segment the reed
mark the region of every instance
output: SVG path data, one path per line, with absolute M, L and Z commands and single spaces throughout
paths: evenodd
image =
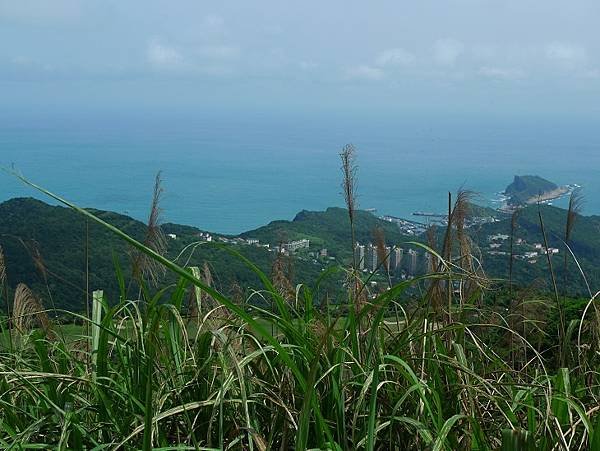
M 158 172 L 155 178 L 154 188 L 146 230 L 146 234 L 143 243 L 144 245 L 160 255 L 165 255 L 167 248 L 166 238 L 161 228 L 162 216 L 162 209 L 161 204 L 163 192 L 161 172 Z M 138 250 L 134 251 L 133 266 L 133 278 L 150 282 L 152 285 L 157 286 L 161 278 L 166 272 L 165 267 Z
M 590 331 L 595 320 L 582 313 L 573 352 L 584 365 L 560 366 L 550 356 L 555 346 L 569 335 L 552 330 L 536 312 L 552 303 L 549 299 L 530 304 L 522 319 L 538 326 L 546 340 L 534 343 L 493 303 L 475 303 L 468 287 L 486 296 L 489 288 L 478 271 L 477 256 L 464 226 L 468 196 L 458 193 L 454 205 L 450 202 L 449 222 L 439 254 L 432 238 L 429 245 L 409 243 L 435 255 L 430 273 L 367 293 L 368 281 L 352 266 L 349 271 L 348 301 L 329 302 L 333 295 L 319 288 L 331 273 L 294 285 L 283 259 L 277 262 L 271 278 L 233 249 L 215 243 L 222 251 L 234 255 L 255 273 L 260 285 L 228 297 L 215 287 L 209 270 L 179 266 L 146 241 L 140 242 L 78 206 L 40 188 L 45 193 L 128 242 L 139 253 L 177 276 L 176 284 L 141 290 L 139 302 L 93 295 L 93 319 L 76 312 L 63 313 L 90 325 L 67 339 L 53 333 L 43 307 L 26 285 L 17 286 L 12 317 L 21 337 L 19 348 L 0 352 L 0 445 L 8 449 L 213 449 L 284 450 L 288 449 L 375 450 L 553 450 L 600 449 L 600 379 L 597 342 Z M 351 227 L 355 202 L 355 167 L 348 148 L 343 174 Z M 429 286 L 439 286 L 452 316 L 432 310 Z M 527 360 L 515 364 L 505 346 L 507 334 L 526 349 Z M 191 322 L 186 300 L 198 301 L 199 309 Z M 385 237 L 380 237 L 379 247 L 385 251 Z
M 13 305 L 12 319 L 12 323 L 17 331 L 21 334 L 27 333 L 35 325 L 39 326 L 47 333 L 50 329 L 50 321 L 44 308 L 40 302 L 25 284 L 21 283 L 15 289 Z

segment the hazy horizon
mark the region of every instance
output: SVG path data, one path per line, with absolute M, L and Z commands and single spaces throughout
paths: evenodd
M 515 174 L 536 174 L 559 184 L 577 183 L 583 186 L 585 197 L 584 214 L 600 214 L 600 182 L 595 171 L 600 163 L 600 140 L 593 120 L 521 118 L 432 115 L 383 115 L 377 116 L 337 115 L 231 114 L 192 114 L 143 117 L 105 115 L 41 117 L 35 120 L 13 118 L 0 124 L 1 165 L 6 167 L 12 164 L 35 182 L 84 206 L 126 213 L 140 220 L 146 219 L 155 172 L 163 171 L 165 220 L 192 225 L 215 232 L 236 233 L 256 227 L 277 219 L 291 219 L 301 209 L 318 210 L 331 206 L 343 206 L 340 184 L 339 151 L 345 143 L 352 142 L 357 148 L 359 207 L 377 208 L 379 213 L 408 217 L 416 210 L 444 211 L 447 192 L 464 187 L 481 193 L 480 203 L 488 204 L 510 183 Z M 10 176 L 0 173 L 0 201 L 16 196 L 40 195 Z
M 555 1 L 428 0 L 410 5 L 387 1 L 375 5 L 352 1 L 284 3 L 268 0 L 259 4 L 235 1 L 207 5 L 189 0 L 168 3 L 159 1 L 0 0 L 0 166 L 16 165 L 26 176 L 84 205 L 125 212 L 144 220 L 154 173 L 164 170 L 168 219 L 222 232 L 238 232 L 277 219 L 291 219 L 300 209 L 317 209 L 340 204 L 338 152 L 345 143 L 355 143 L 359 154 L 361 206 L 405 217 L 415 210 L 441 208 L 446 192 L 465 186 L 479 192 L 488 200 L 520 173 L 536 174 L 559 183 L 580 183 L 587 194 L 586 212 L 600 214 L 600 198 L 593 200 L 600 187 L 595 175 L 600 146 L 596 125 L 600 119 L 600 43 L 596 38 L 600 4 L 591 0 Z M 0 176 L 1 198 L 31 193 L 9 177 Z
M 600 4 L 591 0 L 563 1 L 523 1 L 451 0 L 442 3 L 430 0 L 408 5 L 387 1 L 375 5 L 356 2 L 304 2 L 292 5 L 268 0 L 258 4 L 236 1 L 205 5 L 189 0 L 169 4 L 157 0 L 124 2 L 110 1 L 57 0 L 50 3 L 40 0 L 0 1 L 0 114 L 110 111 L 150 112 L 155 111 L 291 111 L 343 113 L 412 112 L 443 114 L 462 113 L 599 116 L 600 44 L 596 38 L 596 18 L 600 16 Z

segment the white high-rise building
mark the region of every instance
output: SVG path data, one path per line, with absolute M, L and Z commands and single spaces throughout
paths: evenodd
M 366 260 L 365 267 L 371 271 L 375 271 L 376 270 L 378 266 L 378 262 L 377 249 L 373 244 L 369 243 L 366 249 Z
M 397 272 L 400 268 L 402 261 L 404 249 L 394 246 L 391 251 L 389 259 L 389 268 L 391 272 Z
M 417 270 L 417 251 L 413 249 L 409 249 L 408 252 L 408 268 L 407 268 L 409 275 L 415 275 Z
M 362 270 L 365 268 L 365 246 L 358 243 L 357 243 L 355 247 L 355 256 L 357 267 L 357 269 Z

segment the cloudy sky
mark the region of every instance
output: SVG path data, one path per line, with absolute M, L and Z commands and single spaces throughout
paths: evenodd
M 527 0 L 311 1 L 238 1 L 204 2 L 196 0 L 0 0 L 0 110 L 107 109 L 236 109 L 261 108 L 277 110 L 396 110 L 600 114 L 600 2 L 596 0 Z

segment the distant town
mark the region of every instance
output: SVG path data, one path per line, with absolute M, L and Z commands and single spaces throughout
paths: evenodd
M 427 250 L 412 246 L 387 245 L 381 248 L 371 242 L 356 244 L 354 250 L 354 260 L 358 270 L 372 274 L 387 275 L 396 280 L 409 279 L 432 270 L 431 265 L 432 256 Z M 235 245 L 244 245 L 264 248 L 270 252 L 279 253 L 289 256 L 293 255 L 298 259 L 324 265 L 328 262 L 337 260 L 336 255 L 330 255 L 326 247 L 311 244 L 310 240 L 306 238 L 281 242 L 277 244 L 263 243 L 258 239 L 250 237 L 229 237 L 200 231 L 196 236 L 202 241 L 207 242 L 215 241 Z M 401 233 L 409 237 L 421 238 L 432 225 L 443 227 L 447 225 L 448 215 L 418 211 L 412 215 L 427 218 L 428 223 L 402 218 L 391 215 L 377 215 L 375 209 L 369 209 L 368 212 L 379 219 L 396 225 Z M 554 255 L 559 253 L 559 249 L 551 247 L 547 249 L 539 242 L 529 243 L 521 238 L 515 238 L 512 244 L 512 251 L 515 259 L 525 261 L 533 265 L 537 263 L 539 258 L 548 254 Z M 511 251 L 510 235 L 498 233 L 485 237 L 483 243 L 479 243 L 481 252 L 491 256 L 508 256 Z M 465 223 L 466 228 L 471 228 L 501 221 L 502 212 L 495 216 L 493 210 L 482 210 L 484 214 L 468 218 Z M 169 232 L 167 237 L 176 241 L 177 235 Z

